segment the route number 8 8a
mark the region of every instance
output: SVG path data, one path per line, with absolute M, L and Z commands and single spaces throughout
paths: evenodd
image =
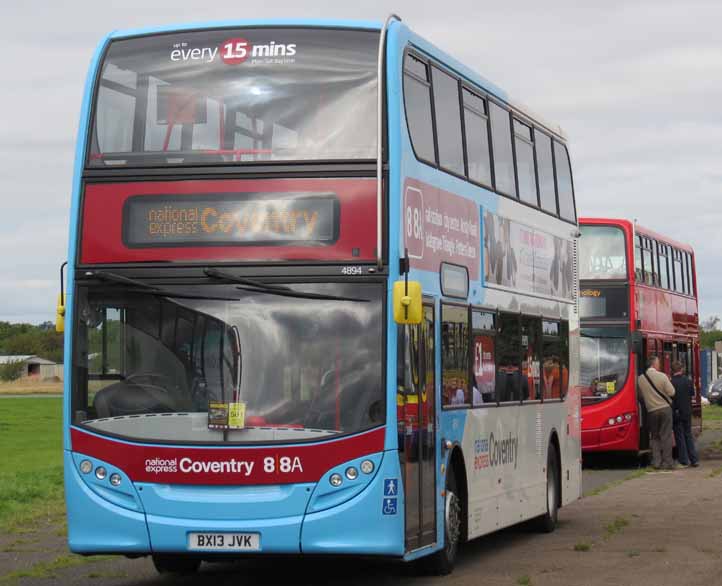
M 423 239 L 423 227 L 420 208 L 413 207 L 415 208 L 407 207 L 406 210 L 406 234 L 407 238 L 412 238 L 418 240 Z
M 277 457 L 273 457 L 269 456 L 264 458 L 263 464 L 264 472 L 269 474 L 276 473 L 282 473 L 303 472 L 302 464 L 299 457 L 291 457 L 287 456 Z

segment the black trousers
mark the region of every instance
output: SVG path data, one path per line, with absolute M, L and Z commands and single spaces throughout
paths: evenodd
M 698 457 L 691 428 L 691 416 L 674 419 L 674 432 L 678 453 L 678 460 L 682 465 L 695 464 L 698 462 Z

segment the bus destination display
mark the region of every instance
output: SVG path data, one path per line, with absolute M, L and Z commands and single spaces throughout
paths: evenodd
M 244 245 L 321 245 L 334 243 L 338 239 L 339 223 L 339 201 L 333 194 L 286 193 L 240 193 L 242 194 L 184 195 L 141 195 L 128 198 L 123 209 L 123 241 L 127 247 Z
M 598 318 L 628 318 L 628 291 L 626 287 L 582 287 L 579 294 L 580 316 L 583 319 Z

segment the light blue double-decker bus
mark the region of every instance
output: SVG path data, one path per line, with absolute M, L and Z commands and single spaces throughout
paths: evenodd
M 76 553 L 151 556 L 160 572 L 192 572 L 203 562 L 250 555 L 367 555 L 422 562 L 434 573 L 451 572 L 460 542 L 530 519 L 546 532 L 555 527 L 559 507 L 581 496 L 576 252 L 577 224 L 570 162 L 563 133 L 524 110 L 499 89 L 392 18 L 385 23 L 290 21 L 231 22 L 115 32 L 102 41 L 93 59 L 82 106 L 72 201 L 67 290 L 59 305 L 59 327 L 65 328 L 66 360 L 64 449 L 69 546 Z

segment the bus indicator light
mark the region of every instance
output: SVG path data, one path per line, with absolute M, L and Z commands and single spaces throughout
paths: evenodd
M 107 472 L 105 468 L 101 466 L 100 466 L 95 469 L 95 474 L 96 478 L 100 480 L 104 480 L 107 476 Z
M 116 487 L 120 485 L 121 483 L 121 476 L 117 473 L 112 473 L 109 479 L 111 485 Z
M 330 476 L 329 481 L 332 486 L 337 487 L 341 486 L 343 482 L 341 475 L 337 473 L 335 473 Z
M 352 481 L 357 479 L 358 477 L 358 470 L 354 467 L 350 467 L 346 469 L 345 474 L 348 479 Z
M 83 474 L 87 474 L 91 472 L 92 468 L 92 464 L 90 460 L 83 460 L 80 464 L 80 470 Z
M 364 474 L 370 474 L 372 473 L 374 469 L 374 465 L 372 461 L 370 460 L 365 460 L 363 461 L 362 461 L 360 466 L 361 470 Z

